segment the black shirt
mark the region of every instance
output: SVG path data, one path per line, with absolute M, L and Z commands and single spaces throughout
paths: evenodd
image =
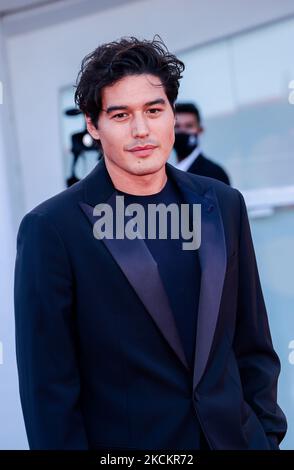
M 123 195 L 125 206 L 135 203 L 142 205 L 145 210 L 145 242 L 157 264 L 162 281 L 168 296 L 187 360 L 193 372 L 197 319 L 197 314 L 199 298 L 200 284 L 200 268 L 197 250 L 183 250 L 183 239 L 179 230 L 179 238 L 175 239 L 171 239 L 171 217 L 167 216 L 167 235 L 166 239 L 159 239 L 159 224 L 156 225 L 156 238 L 152 239 L 148 238 L 148 204 L 157 204 L 162 203 L 167 206 L 172 203 L 179 205 L 185 203 L 182 198 L 181 194 L 173 182 L 168 179 L 166 184 L 160 192 L 152 195 L 142 196 L 138 196 L 125 193 L 118 191 L 118 195 Z

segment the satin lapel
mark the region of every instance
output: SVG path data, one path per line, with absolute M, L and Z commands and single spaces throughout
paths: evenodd
M 149 313 L 165 339 L 185 367 L 189 369 L 180 339 L 173 314 L 170 307 L 167 295 L 160 277 L 157 265 L 143 240 L 137 238 L 132 241 L 125 237 L 121 239 L 111 238 L 101 240 L 105 245 L 128 280 Z M 94 207 L 81 201 L 80 205 L 82 209 L 87 216 L 93 226 L 97 219 L 93 214 Z M 113 192 L 107 202 L 114 210 L 116 192 Z
M 202 242 L 199 251 L 199 256 L 201 268 L 201 283 L 198 314 L 198 319 L 195 354 L 195 363 L 193 383 L 195 388 L 200 381 L 205 370 L 209 357 L 217 322 L 219 311 L 226 269 L 226 247 L 222 219 L 217 199 L 212 190 L 211 190 L 204 195 L 210 203 L 202 212 Z
M 199 250 L 199 259 L 201 270 L 201 283 L 199 301 L 194 366 L 193 387 L 195 388 L 199 383 L 205 370 L 209 357 L 217 322 L 222 294 L 226 268 L 226 248 L 224 232 L 221 214 L 217 198 L 213 188 L 209 187 L 201 191 L 196 185 L 188 184 L 187 179 L 183 176 L 179 175 L 179 171 L 172 170 L 169 166 L 169 173 L 176 181 L 181 191 L 186 202 L 190 204 L 201 204 L 201 244 Z

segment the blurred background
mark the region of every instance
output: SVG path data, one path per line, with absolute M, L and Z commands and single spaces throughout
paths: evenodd
M 280 448 L 294 450 L 294 152 L 294 0 L 204 0 L 31 0 L 0 0 L 0 449 L 26 449 L 27 445 L 18 392 L 14 337 L 13 287 L 16 235 L 21 218 L 36 205 L 65 188 L 72 177 L 81 178 L 97 163 L 98 153 L 84 133 L 84 117 L 73 112 L 73 86 L 83 57 L 101 43 L 131 35 L 149 39 L 158 33 L 172 52 L 176 53 L 186 64 L 179 97 L 180 101 L 195 102 L 201 110 L 205 132 L 201 140 L 201 146 L 207 155 L 226 169 L 232 185 L 242 192 L 246 200 L 274 345 L 283 364 L 279 384 L 279 403 L 288 418 L 289 430 Z

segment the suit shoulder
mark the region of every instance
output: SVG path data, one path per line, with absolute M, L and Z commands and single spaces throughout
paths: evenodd
M 239 190 L 230 186 L 223 182 L 214 178 L 195 174 L 187 173 L 189 177 L 194 184 L 201 185 L 203 192 L 204 193 L 212 189 L 216 195 L 220 206 L 223 212 L 232 213 L 232 210 L 236 215 L 240 210 L 240 199 L 242 204 L 243 197 Z
M 204 161 L 207 166 L 214 169 L 225 173 L 225 171 L 221 165 L 212 159 L 207 157 L 203 155 L 201 155 L 203 161 Z
M 213 160 L 201 154 L 199 157 L 200 158 L 202 162 L 202 166 L 204 166 L 207 172 L 208 172 L 212 175 L 211 176 L 221 180 L 228 184 L 230 184 L 230 180 L 228 175 L 224 168 L 218 163 L 217 163 Z
M 81 180 L 70 187 L 63 190 L 57 194 L 49 198 L 36 206 L 27 213 L 26 213 L 21 222 L 21 226 L 24 221 L 42 216 L 53 223 L 58 225 L 62 224 L 71 217 L 75 209 L 78 208 L 78 201 L 82 199 L 83 181 Z
M 187 177 L 192 181 L 201 185 L 204 189 L 209 187 L 213 187 L 217 193 L 222 194 L 235 195 L 240 192 L 236 189 L 223 182 L 212 177 L 200 175 L 192 173 L 186 172 Z

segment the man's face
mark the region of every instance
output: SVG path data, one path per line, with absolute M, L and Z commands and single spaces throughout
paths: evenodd
M 137 175 L 146 175 L 155 173 L 162 170 L 170 154 L 174 141 L 174 130 L 175 120 L 173 111 L 159 77 L 147 74 L 127 76 L 113 84 L 102 89 L 102 110 L 99 116 L 97 130 L 88 117 L 86 117 L 88 131 L 94 139 L 100 139 L 106 163 L 108 168 L 115 168 L 116 173 Z
M 176 113 L 176 116 L 175 131 L 181 133 L 189 134 L 193 134 L 197 133 L 198 134 L 202 132 L 202 129 L 198 122 L 197 118 L 196 117 L 193 113 L 187 112 L 178 112 L 180 113 Z

